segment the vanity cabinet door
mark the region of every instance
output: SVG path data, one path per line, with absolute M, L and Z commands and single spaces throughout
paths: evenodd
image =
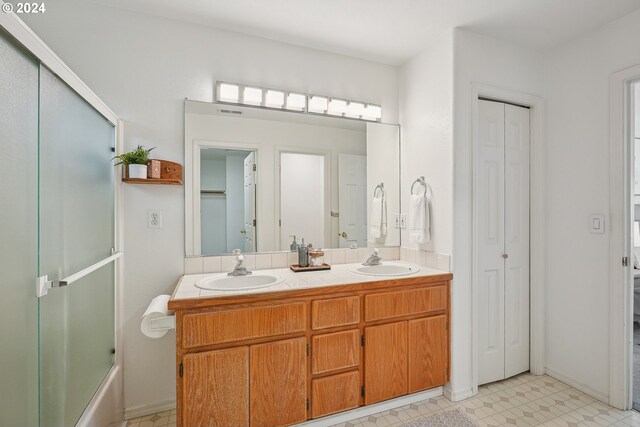
M 448 334 L 446 316 L 443 315 L 408 321 L 408 391 L 411 393 L 443 385 L 446 383 L 448 375 Z
M 249 425 L 249 348 L 245 346 L 236 348 L 189 354 L 184 357 L 183 409 L 183 427 L 240 427 Z
M 250 409 L 251 427 L 267 427 L 286 426 L 305 421 L 307 417 L 307 344 L 306 337 L 292 339 L 250 346 L 250 383 L 249 390 L 251 398 Z
M 407 321 L 393 323 L 365 328 L 364 370 L 365 382 L 365 404 L 370 404 L 407 394 Z

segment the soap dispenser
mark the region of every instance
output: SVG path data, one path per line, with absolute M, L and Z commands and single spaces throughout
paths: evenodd
M 298 248 L 298 255 L 299 261 L 298 265 L 301 267 L 307 267 L 309 266 L 309 262 L 308 249 L 305 245 L 304 242 L 304 238 L 302 238 L 301 243 Z
M 293 237 L 293 240 L 291 244 L 290 245 L 290 250 L 291 252 L 295 252 L 298 251 L 299 245 L 296 240 L 296 236 L 294 235 L 288 237 Z

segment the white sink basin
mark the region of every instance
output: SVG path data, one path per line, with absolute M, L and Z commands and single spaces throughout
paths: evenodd
M 399 265 L 387 264 L 381 264 L 383 265 L 367 266 L 362 266 L 353 268 L 352 271 L 361 274 L 365 275 L 382 276 L 398 276 L 409 275 L 414 274 L 421 270 L 419 268 Z
M 270 274 L 261 274 L 263 273 L 244 276 L 236 276 L 218 275 L 205 278 L 195 283 L 195 286 L 199 288 L 208 290 L 231 291 L 248 290 L 264 288 L 273 286 L 282 282 L 284 279 L 276 275 Z

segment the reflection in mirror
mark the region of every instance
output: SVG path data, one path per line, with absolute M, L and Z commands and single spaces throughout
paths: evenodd
M 255 230 L 252 223 L 255 218 L 255 191 L 253 166 L 255 159 L 253 151 L 214 148 L 204 146 L 200 151 L 200 186 L 201 238 L 202 252 L 206 254 L 211 253 L 229 253 L 235 248 L 240 248 L 247 253 L 256 251 Z
M 324 197 L 326 184 L 324 171 L 325 165 L 325 156 L 316 154 L 280 152 L 280 222 L 280 245 L 276 250 L 289 250 L 294 238 L 305 238 L 307 244 L 311 242 L 315 248 L 326 248 L 325 242 L 330 240 L 330 236 L 325 235 L 325 220 Z M 311 196 L 301 199 L 302 193 Z
M 399 126 L 248 107 L 185 101 L 185 220 L 187 256 L 226 254 L 237 248 L 245 252 L 289 251 L 295 235 L 296 243 L 311 243 L 317 248 L 344 248 L 400 246 L 400 234 L 394 220 L 400 214 L 399 167 Z

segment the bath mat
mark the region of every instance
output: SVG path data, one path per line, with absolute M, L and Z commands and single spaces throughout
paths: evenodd
M 403 424 L 402 427 L 476 427 L 479 425 L 469 418 L 467 416 L 461 409 L 441 413 L 416 420 L 406 424 Z

